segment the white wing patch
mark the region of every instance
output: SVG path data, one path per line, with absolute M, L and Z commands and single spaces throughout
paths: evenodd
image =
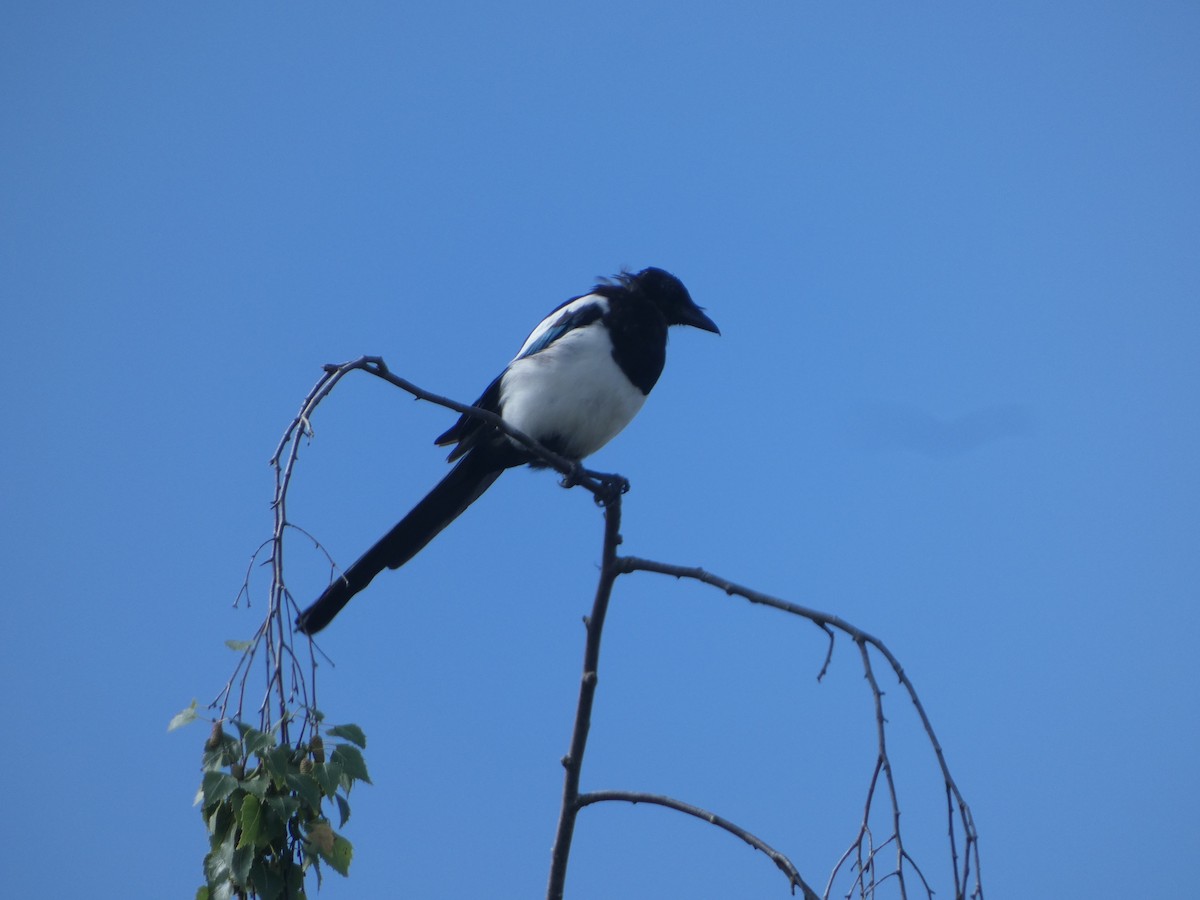
M 609 304 L 608 299 L 596 294 L 588 294 L 568 302 L 557 308 L 538 324 L 525 341 L 515 359 L 521 358 L 533 347 L 543 340 L 549 331 L 561 320 L 570 316 L 581 308 L 590 304 L 594 304 L 600 308 L 602 314 L 608 312 Z

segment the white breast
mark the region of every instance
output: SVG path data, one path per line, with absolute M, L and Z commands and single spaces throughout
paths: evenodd
M 564 454 L 582 459 L 601 448 L 629 423 L 644 403 L 645 395 L 630 382 L 613 359 L 611 342 L 607 330 L 599 322 L 567 333 L 539 353 L 515 360 L 501 379 L 501 414 L 510 424 L 538 440 L 558 439 Z

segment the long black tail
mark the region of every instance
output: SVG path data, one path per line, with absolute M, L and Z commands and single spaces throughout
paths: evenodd
M 518 460 L 499 459 L 497 455 L 480 448 L 467 454 L 402 520 L 329 586 L 315 602 L 296 618 L 297 631 L 311 635 L 324 629 L 350 600 L 385 568 L 397 568 L 405 564 L 490 487 L 504 470 Z

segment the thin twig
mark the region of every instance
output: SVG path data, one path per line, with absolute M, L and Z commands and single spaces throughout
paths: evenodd
M 862 640 L 857 640 L 864 669 L 864 675 L 870 686 L 875 708 L 878 760 L 878 766 L 882 770 L 890 797 L 893 823 L 892 837 L 895 841 L 897 859 L 895 873 L 898 880 L 901 900 L 907 900 L 907 887 L 904 874 L 905 854 L 900 826 L 900 809 L 889 756 L 886 745 L 886 720 L 883 708 L 883 692 L 879 687 L 874 675 L 866 642 Z
M 667 796 L 639 792 L 615 790 L 589 791 L 575 800 L 579 809 L 595 803 L 620 801 L 634 804 L 645 803 L 663 806 L 699 818 L 736 836 L 755 849 L 766 854 L 788 878 L 792 888 L 800 887 L 805 900 L 821 900 L 818 896 L 804 881 L 790 859 L 742 827 L 714 813 L 694 805 Z
M 233 607 L 237 607 L 242 597 L 245 596 L 248 608 L 250 604 L 250 582 L 254 567 L 260 554 L 266 548 L 271 545 L 271 539 L 265 539 L 252 554 L 248 563 L 245 577 L 240 589 L 233 602 Z
M 869 839 L 869 826 L 873 797 L 882 765 L 882 760 L 877 754 L 876 763 L 869 782 L 864 805 L 863 815 L 858 834 L 834 867 L 829 877 L 823 896 L 827 900 L 841 868 L 849 857 L 853 854 L 858 853 L 859 857 L 857 861 L 860 871 L 859 877 L 862 877 L 862 863 L 861 850 L 864 839 Z

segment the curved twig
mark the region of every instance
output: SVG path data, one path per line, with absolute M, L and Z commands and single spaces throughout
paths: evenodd
M 806 884 L 793 864 L 787 857 L 745 829 L 712 812 L 670 797 L 640 792 L 613 790 L 585 792 L 577 798 L 576 805 L 580 808 L 600 802 L 628 802 L 633 804 L 644 803 L 662 806 L 699 818 L 736 836 L 755 849 L 766 854 L 788 878 L 792 888 L 800 888 L 806 900 L 820 900 L 819 896 Z

